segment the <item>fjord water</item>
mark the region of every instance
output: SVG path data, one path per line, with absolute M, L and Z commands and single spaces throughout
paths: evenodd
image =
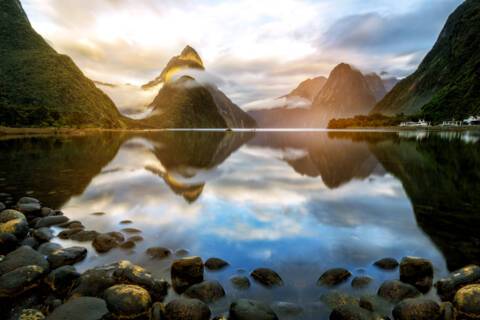
M 139 229 L 144 240 L 131 250 L 116 249 L 100 256 L 86 243 L 63 241 L 63 245 L 83 245 L 89 248 L 88 259 L 76 265 L 79 270 L 124 259 L 144 266 L 157 276 L 169 279 L 168 269 L 176 255 L 162 260 L 153 260 L 144 253 L 148 247 L 161 246 L 175 250 L 184 249 L 203 258 L 219 257 L 228 261 L 231 266 L 219 272 L 206 272 L 206 278 L 219 280 L 226 289 L 227 298 L 211 308 L 216 312 L 225 312 L 231 299 L 245 297 L 271 302 L 284 301 L 301 304 L 307 311 L 299 318 L 312 319 L 329 312 L 319 298 L 329 290 L 315 286 L 317 279 L 328 268 L 345 267 L 355 275 L 370 275 L 376 280 L 368 289 L 357 292 L 347 283 L 336 289 L 356 294 L 374 293 L 383 280 L 397 278 L 398 272 L 383 272 L 372 266 L 373 262 L 384 257 L 420 256 L 432 260 L 437 278 L 467 264 L 480 262 L 479 230 L 480 222 L 480 134 L 472 132 L 403 132 L 168 132 L 125 134 L 115 133 L 60 137 L 3 138 L 0 142 L 0 201 L 9 203 L 25 195 L 36 197 L 50 207 L 61 209 L 73 220 L 80 220 L 87 228 L 101 232 L 118 231 L 126 227 Z M 256 267 L 268 267 L 278 271 L 286 284 L 281 288 L 267 289 L 253 282 L 250 290 L 238 291 L 227 281 L 233 274 L 247 274 Z M 132 225 L 120 225 L 121 220 L 133 220 Z

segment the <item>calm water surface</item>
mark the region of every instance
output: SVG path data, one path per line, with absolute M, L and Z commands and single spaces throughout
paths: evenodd
M 371 275 L 377 280 L 369 289 L 358 292 L 351 290 L 348 282 L 337 289 L 356 294 L 375 293 L 381 281 L 398 277 L 397 272 L 383 272 L 373 267 L 371 262 L 387 256 L 399 258 L 410 254 L 433 260 L 437 278 L 468 263 L 480 263 L 480 133 L 446 133 L 276 132 L 246 133 L 202 132 L 165 132 L 146 134 L 105 134 L 70 137 L 0 139 L 0 201 L 9 202 L 27 194 L 39 198 L 48 206 L 61 209 L 72 219 L 82 221 L 87 228 L 101 232 L 118 231 L 125 227 L 118 222 L 126 219 L 134 221 L 129 227 L 138 228 L 145 239 L 132 250 L 116 249 L 102 256 L 90 249 L 87 259 L 76 266 L 81 270 L 123 259 L 145 266 L 157 276 L 169 279 L 168 269 L 175 256 L 162 260 L 151 260 L 144 252 L 150 246 L 162 246 L 175 250 L 184 249 L 205 259 L 214 256 L 228 260 L 231 266 L 220 272 L 207 272 L 206 278 L 219 280 L 225 287 L 228 297 L 211 308 L 217 313 L 226 312 L 230 300 L 240 297 L 249 297 L 269 302 L 284 301 L 298 303 L 305 308 L 304 319 L 315 319 L 329 312 L 319 299 L 327 291 L 314 285 L 322 272 L 332 267 L 345 267 L 355 275 Z M 233 275 L 247 273 L 258 267 L 271 267 L 283 277 L 286 286 L 274 289 L 266 289 L 254 283 L 248 291 L 236 291 L 227 280 Z M 64 240 L 63 245 L 89 245 Z M 91 214 L 104 211 L 102 216 Z

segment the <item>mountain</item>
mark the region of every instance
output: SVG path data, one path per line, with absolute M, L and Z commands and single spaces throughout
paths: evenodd
M 306 99 L 312 102 L 323 87 L 327 81 L 327 77 L 320 76 L 315 78 L 306 80 L 300 83 L 295 89 L 285 96 L 288 100 L 288 98 L 298 97 Z
M 19 1 L 15 0 L 1 0 L 0 6 L 0 125 L 15 127 L 41 126 L 90 127 L 117 128 L 125 126 L 124 120 L 109 97 L 99 90 L 91 80 L 86 77 L 68 56 L 58 54 L 32 27 Z
M 326 83 L 313 102 L 312 106 L 312 110 L 315 114 L 318 125 L 325 127 L 332 118 L 343 118 L 361 114 L 368 114 L 376 103 L 375 97 L 372 91 L 369 83 L 362 73 L 358 70 L 347 64 L 341 63 L 333 69 Z
M 376 100 L 376 101 L 380 101 L 387 93 L 387 92 L 383 79 L 375 73 L 371 73 L 366 75 L 365 76 L 365 80 L 366 79 L 371 92 L 372 92 Z
M 396 85 L 400 80 L 398 78 L 394 77 L 387 77 L 389 78 L 384 78 L 382 79 L 384 87 L 385 87 L 386 91 L 386 93 L 390 92 Z
M 193 48 L 187 46 L 180 55 L 171 59 L 159 77 L 151 82 L 149 86 L 156 82 L 164 84 L 151 104 L 152 113 L 141 121 L 149 127 L 162 128 L 234 128 L 256 127 L 255 120 L 237 106 L 222 92 L 214 84 L 202 83 L 189 75 L 180 76 L 179 72 L 183 71 L 188 73 L 189 68 L 204 70 L 203 64 L 200 57 Z
M 480 52 L 477 47 L 480 42 L 480 2 L 476 0 L 467 0 L 450 15 L 433 48 L 428 54 L 414 73 L 398 83 L 386 97 L 376 105 L 373 112 L 393 115 L 402 113 L 409 114 L 420 114 L 430 120 L 457 119 L 462 119 L 470 115 L 480 114 Z

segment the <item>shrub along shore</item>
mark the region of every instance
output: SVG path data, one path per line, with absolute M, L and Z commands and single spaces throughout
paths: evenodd
M 212 314 L 209 305 L 225 298 L 226 292 L 218 281 L 204 280 L 204 270 L 218 270 L 229 267 L 229 263 L 219 258 L 210 258 L 204 261 L 199 257 L 187 257 L 188 252 L 180 250 L 170 269 L 171 281 L 157 279 L 142 267 L 125 260 L 103 266 L 97 266 L 80 274 L 73 266 L 86 258 L 88 250 L 82 246 L 64 247 L 51 241 L 56 237 L 81 242 L 91 242 L 94 249 L 99 253 L 105 253 L 114 248 L 132 249 L 137 242 L 144 239 L 132 228 L 125 228 L 120 232 L 99 233 L 93 230 L 86 230 L 80 221 L 72 221 L 60 211 L 44 207 L 37 198 L 23 197 L 10 209 L 0 202 L 0 301 L 1 305 L 0 318 L 8 320 L 46 319 L 57 320 L 64 319 L 77 320 L 122 319 L 183 320 L 192 319 L 273 320 L 285 317 L 289 319 L 301 318 L 305 311 L 301 306 L 287 302 L 269 303 L 246 299 L 233 300 L 229 309 L 220 314 Z M 384 281 L 376 291 L 376 295 L 356 296 L 334 290 L 338 285 L 349 282 L 354 290 L 372 286 L 373 279 L 367 275 L 353 277 L 349 270 L 338 268 L 327 270 L 319 275 L 317 285 L 331 290 L 321 298 L 324 308 L 330 310 L 330 319 L 387 319 L 404 320 L 409 319 L 424 320 L 480 319 L 480 267 L 472 265 L 459 270 L 433 284 L 434 267 L 430 261 L 416 257 L 404 257 L 400 262 L 392 258 L 384 258 L 374 262 L 375 267 L 397 273 L 399 279 Z M 281 275 L 270 269 L 260 268 L 251 271 L 250 276 L 234 275 L 230 280 L 235 290 L 248 290 L 252 280 L 268 288 L 272 288 L 285 285 Z M 153 259 L 162 259 L 174 253 L 168 248 L 152 247 L 145 252 Z M 168 303 L 164 301 L 170 289 L 179 295 Z M 426 294 L 435 290 L 441 302 L 426 298 Z M 63 230 L 56 235 L 52 227 Z M 123 225 L 132 221 L 122 221 Z M 131 235 L 128 239 L 124 233 Z

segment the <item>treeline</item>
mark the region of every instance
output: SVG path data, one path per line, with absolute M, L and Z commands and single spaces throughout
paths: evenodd
M 358 115 L 352 118 L 334 119 L 330 120 L 328 126 L 329 129 L 337 129 L 356 128 L 379 127 L 383 127 L 398 126 L 402 122 L 407 121 L 416 120 L 411 117 L 408 117 L 402 114 L 391 117 L 380 114 L 374 114 L 370 115 Z

